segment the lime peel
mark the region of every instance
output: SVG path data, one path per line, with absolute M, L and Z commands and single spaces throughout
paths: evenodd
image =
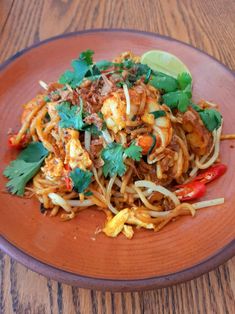
M 191 73 L 187 67 L 179 58 L 172 54 L 168 52 L 160 50 L 151 50 L 144 53 L 141 57 L 141 62 L 142 64 L 146 64 L 153 70 L 161 72 L 174 77 L 175 78 L 177 78 L 178 74 L 183 73 L 181 72 L 186 72 L 192 77 Z

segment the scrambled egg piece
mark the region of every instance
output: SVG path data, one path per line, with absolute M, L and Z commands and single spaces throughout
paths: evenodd
M 107 236 L 112 237 L 116 237 L 121 231 L 129 239 L 133 237 L 133 230 L 131 226 L 127 225 L 128 224 L 134 225 L 148 229 L 154 229 L 154 225 L 151 223 L 145 223 L 135 217 L 135 213 L 128 208 L 126 208 L 122 210 L 117 214 L 110 220 L 108 221 L 103 229 L 103 231 Z
M 113 93 L 110 97 L 105 100 L 101 109 L 101 111 L 103 115 L 108 128 L 112 130 L 115 134 L 116 133 L 124 128 L 126 124 L 126 105 L 124 101 L 123 102 L 118 94 L 119 93 Z
M 44 167 L 41 168 L 42 171 L 48 179 L 52 180 L 57 179 L 63 175 L 64 166 L 62 160 L 58 158 L 55 157 L 54 154 L 49 154 L 49 156 L 45 159 L 45 163 Z
M 129 216 L 129 210 L 130 209 L 126 208 L 122 210 L 117 214 L 110 220 L 108 221 L 103 229 L 103 231 L 107 236 L 112 237 L 116 237 L 123 229 L 124 225 L 127 220 Z
M 134 233 L 132 226 L 126 225 L 124 224 L 122 232 L 128 239 L 131 239 L 133 237 Z
M 77 167 L 78 167 L 83 170 L 87 170 L 86 169 L 91 167 L 92 163 L 92 162 L 88 153 L 85 149 L 83 149 L 79 139 L 79 132 L 78 132 L 74 130 L 68 130 L 69 134 L 70 132 L 70 137 L 71 137 L 66 145 L 65 149 L 66 153 L 65 160 L 65 164 L 69 164 L 69 166 L 73 169 Z

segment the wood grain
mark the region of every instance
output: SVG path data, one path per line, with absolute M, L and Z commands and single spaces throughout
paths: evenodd
M 155 32 L 181 40 L 207 52 L 231 68 L 235 69 L 235 0 L 199 0 L 195 1 L 185 0 L 170 0 L 166 1 L 138 0 L 73 0 L 2 0 L 0 7 L 0 63 L 18 51 L 36 42 L 62 33 L 91 28 L 131 28 Z M 168 288 L 137 293 L 106 293 L 75 288 L 47 279 L 27 269 L 14 261 L 4 254 L 0 252 L 0 313 L 204 313 L 233 313 L 235 306 L 235 258 L 211 272 L 195 280 Z

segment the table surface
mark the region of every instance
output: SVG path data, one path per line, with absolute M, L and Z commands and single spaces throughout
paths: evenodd
M 188 43 L 205 51 L 219 60 L 231 69 L 235 69 L 235 0 L 229 0 L 170 0 L 166 1 L 140 0 L 56 0 L 1 0 L 0 11 L 0 63 L 20 50 L 44 39 L 63 33 L 92 28 L 128 28 L 149 31 L 169 36 Z M 213 271 L 194 280 L 167 288 L 142 292 L 122 293 L 100 292 L 73 287 L 48 279 L 29 270 L 0 251 L 0 313 L 144 313 L 234 313 L 235 303 L 235 257 Z

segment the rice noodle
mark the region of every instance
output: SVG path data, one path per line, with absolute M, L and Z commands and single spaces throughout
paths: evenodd
M 115 176 L 111 178 L 109 182 L 107 187 L 106 198 L 107 204 L 109 208 L 114 214 L 118 214 L 119 211 L 114 207 L 112 206 L 111 201 L 110 202 L 112 192 L 110 191 L 112 191 L 112 187 L 115 181 L 116 177 L 116 174 Z
M 171 211 L 164 211 L 160 212 L 154 211 L 150 211 L 146 212 L 150 215 L 152 216 L 150 217 L 157 217 L 155 218 L 159 217 L 163 217 L 167 216 L 170 212 Z
M 219 129 L 216 132 L 215 139 L 215 143 L 214 152 L 210 159 L 205 163 L 204 164 L 199 160 L 196 157 L 196 166 L 200 169 L 205 169 L 212 165 L 217 159 L 219 155 L 220 142 L 220 138 L 222 129 L 222 124 Z
M 70 204 L 62 197 L 59 194 L 55 193 L 49 193 L 48 196 L 51 200 L 54 205 L 58 205 L 63 208 L 66 212 L 70 213 L 72 211 L 71 208 Z
M 235 139 L 235 134 L 224 134 L 220 136 L 220 140 L 230 140 L 228 139 L 233 140 Z
M 159 192 L 164 195 L 170 198 L 176 206 L 180 204 L 180 202 L 176 195 L 175 194 L 164 187 L 159 185 L 157 185 L 150 181 L 144 180 L 138 180 L 140 181 L 136 181 L 135 184 L 136 187 L 143 187 L 151 189 L 151 190 Z
M 103 193 L 103 195 L 106 195 L 106 190 L 105 188 L 101 183 L 99 179 L 97 171 L 95 167 L 93 165 L 92 167 L 92 171 L 94 175 L 96 181 L 101 189 Z
M 219 205 L 223 204 L 225 200 L 223 199 L 225 198 L 216 198 L 218 199 L 214 199 L 200 202 L 198 202 L 191 205 L 196 209 L 199 209 L 207 207 Z
M 84 144 L 87 151 L 90 152 L 91 138 L 91 133 L 87 131 L 85 131 L 85 137 Z
M 213 142 L 211 147 L 209 153 L 205 155 L 201 158 L 199 162 L 203 164 L 205 162 L 212 152 L 215 146 L 215 144 L 217 137 L 216 135 L 217 133 L 215 129 L 212 133 L 213 137 Z M 189 174 L 190 177 L 194 177 L 199 169 L 200 168 L 196 165 L 195 165 Z M 196 159 L 198 159 L 198 156 L 196 156 Z M 194 158 L 194 155 L 193 156 Z
M 107 130 L 103 130 L 101 131 L 104 139 L 107 144 L 109 144 L 113 142 L 113 140 L 108 130 L 106 129 Z
M 43 89 L 48 90 L 49 86 L 48 88 L 48 84 L 41 80 L 39 80 L 39 84 Z
M 123 89 L 126 101 L 126 114 L 129 115 L 131 111 L 130 95 L 129 94 L 128 88 L 126 84 L 123 84 Z
M 159 211 L 161 210 L 161 206 L 155 206 L 148 202 L 148 201 L 142 192 L 139 188 L 135 186 L 136 187 L 134 187 L 141 200 L 146 207 L 152 210 Z
M 86 207 L 94 205 L 94 203 L 90 200 L 86 200 L 82 201 L 78 200 L 67 200 L 67 203 L 72 206 L 75 207 Z

